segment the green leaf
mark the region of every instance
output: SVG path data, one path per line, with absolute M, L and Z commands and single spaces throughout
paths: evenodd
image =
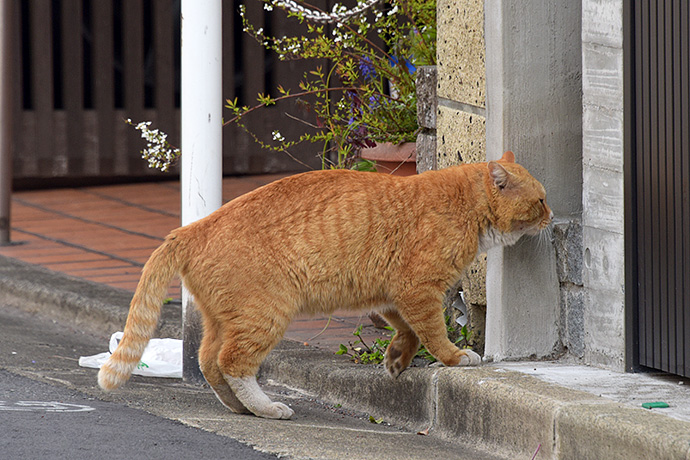
M 380 424 L 385 420 L 383 418 L 377 419 L 376 420 L 373 416 L 369 416 L 369 420 L 371 423 Z
M 372 172 L 376 172 L 376 167 L 375 162 L 368 160 L 359 160 L 353 164 L 352 169 L 358 171 Z
M 334 354 L 338 355 L 342 355 L 346 353 L 347 353 L 348 350 L 346 346 L 342 344 L 340 344 L 339 350 Z

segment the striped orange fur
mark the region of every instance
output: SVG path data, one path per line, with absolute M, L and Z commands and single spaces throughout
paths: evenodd
M 115 353 L 99 372 L 99 386 L 114 390 L 130 377 L 156 327 L 169 282 L 177 273 L 193 296 L 204 320 L 204 336 L 199 353 L 200 367 L 220 401 L 235 412 L 251 412 L 264 417 L 288 418 L 293 412 L 283 404 L 271 402 L 260 390 L 254 377 L 262 360 L 281 339 L 290 322 L 298 314 L 329 313 L 337 309 L 377 310 L 396 330 L 383 364 L 393 377 L 406 369 L 421 343 L 445 365 L 479 364 L 479 355 L 469 350 L 460 350 L 448 340 L 441 306 L 444 294 L 478 253 L 494 245 L 512 244 L 523 234 L 536 234 L 549 224 L 553 215 L 545 201 L 545 188 L 507 153 L 497 162 L 464 165 L 408 177 L 339 170 L 310 172 L 282 179 L 231 201 L 204 219 L 173 231 L 146 264 L 130 308 L 123 339 Z

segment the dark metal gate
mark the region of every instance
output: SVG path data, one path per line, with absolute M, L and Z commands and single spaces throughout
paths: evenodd
M 626 4 L 626 150 L 626 251 L 627 265 L 628 351 L 633 357 L 628 364 L 633 367 L 642 366 L 690 377 L 690 65 L 690 41 L 689 37 L 690 11 L 687 0 L 628 0 Z
M 14 0 L 15 29 L 13 43 L 14 66 L 15 126 L 13 167 L 15 179 L 22 181 L 53 180 L 98 180 L 156 174 L 140 157 L 139 151 L 145 146 L 137 131 L 123 123 L 123 119 L 146 120 L 170 135 L 169 140 L 179 146 L 179 54 L 180 0 Z M 237 11 L 240 3 L 245 3 L 248 16 L 253 24 L 275 35 L 294 32 L 295 21 L 286 19 L 284 12 L 265 12 L 262 2 L 254 0 L 223 0 L 223 99 L 238 98 L 242 104 L 252 105 L 258 93 L 274 93 L 277 84 L 296 89 L 305 71 L 315 64 L 296 61 L 281 62 L 242 30 L 242 23 Z M 225 174 L 293 171 L 304 168 L 286 155 L 263 150 L 235 125 L 224 128 L 224 170 Z M 277 128 L 289 138 L 305 129 L 284 115 L 285 107 L 256 111 L 247 122 L 269 134 Z M 292 153 L 307 163 L 319 168 L 318 146 L 307 146 Z M 325 7 L 326 0 L 317 0 L 314 4 Z

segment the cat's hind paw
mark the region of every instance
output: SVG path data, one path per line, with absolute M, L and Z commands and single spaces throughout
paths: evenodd
M 262 391 L 257 382 L 255 376 L 249 376 L 241 378 L 228 375 L 222 375 L 241 404 L 254 414 L 260 417 L 275 419 L 290 419 L 295 412 L 283 403 L 271 401 L 267 395 Z
M 384 358 L 383 364 L 385 368 L 388 372 L 391 377 L 397 378 L 401 372 L 407 368 L 409 364 L 409 359 L 408 362 L 404 362 L 401 358 L 402 353 L 394 347 L 389 347 L 386 354 Z
M 294 411 L 291 408 L 284 404 L 279 402 L 273 402 L 269 405 L 261 408 L 255 412 L 255 415 L 266 418 L 277 419 L 290 419 L 294 415 Z

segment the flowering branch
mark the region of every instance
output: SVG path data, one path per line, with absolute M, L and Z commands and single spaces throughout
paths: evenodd
M 136 124 L 130 119 L 125 120 L 125 122 L 141 132 L 141 137 L 147 141 L 147 147 L 141 151 L 143 159 L 147 160 L 150 168 L 159 169 L 163 172 L 167 172 L 172 165 L 176 162 L 180 155 L 180 149 L 173 146 L 167 140 L 167 134 L 157 129 L 150 130 L 151 121 L 140 122 Z
M 258 98 L 259 104 L 252 107 L 237 107 L 237 97 L 234 101 L 226 100 L 226 107 L 232 110 L 236 115 L 232 118 L 224 122 L 223 126 L 236 122 L 242 117 L 260 108 L 269 106 L 286 99 L 302 97 L 319 93 L 326 91 L 342 91 L 351 90 L 351 87 L 346 87 L 324 88 L 292 94 L 280 87 L 277 89 L 284 95 L 274 98 L 273 97 L 260 94 Z

